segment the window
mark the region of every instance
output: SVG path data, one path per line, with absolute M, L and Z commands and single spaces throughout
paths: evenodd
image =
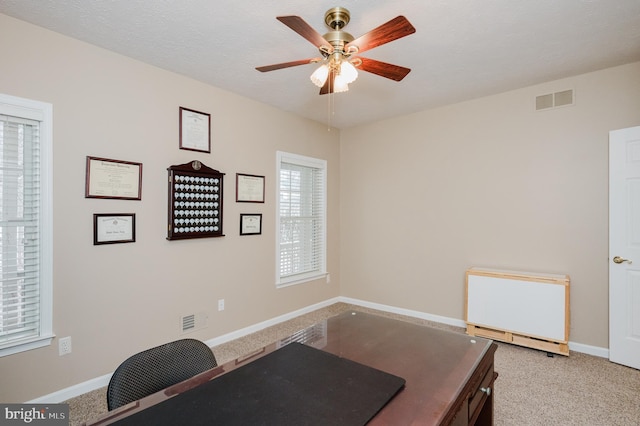
M 285 286 L 324 277 L 326 272 L 326 161 L 277 151 L 277 185 L 279 196 L 277 200 L 277 221 L 276 228 L 278 233 L 276 253 L 276 286 Z
M 52 330 L 52 183 L 51 162 L 52 133 L 51 129 L 52 105 L 0 94 L 0 357 L 23 351 L 49 345 L 53 337 Z

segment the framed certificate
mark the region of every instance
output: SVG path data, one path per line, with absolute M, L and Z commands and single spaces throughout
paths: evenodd
M 210 153 L 210 138 L 211 134 L 210 119 L 210 114 L 200 112 L 182 107 L 179 108 L 180 149 Z
M 94 245 L 121 243 L 135 242 L 135 214 L 131 213 L 118 213 L 116 214 L 94 214 Z
M 265 185 L 265 176 L 260 176 L 236 173 L 236 202 L 243 202 L 264 203 Z
M 134 200 L 141 200 L 142 170 L 142 163 L 132 162 L 87 156 L 86 159 L 86 175 L 85 198 L 100 198 Z
M 240 214 L 240 235 L 257 235 L 261 234 L 261 230 L 262 214 Z

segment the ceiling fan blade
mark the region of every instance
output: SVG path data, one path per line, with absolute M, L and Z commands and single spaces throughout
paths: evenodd
M 321 95 L 333 93 L 334 89 L 334 83 L 335 77 L 336 75 L 334 70 L 330 69 L 326 82 L 320 90 L 319 94 Z
M 322 58 L 310 58 L 294 61 L 264 66 L 256 67 L 256 70 L 263 72 L 266 72 L 286 68 L 318 62 L 322 60 Z
M 275 18 L 306 39 L 319 49 L 323 45 L 329 53 L 333 52 L 333 47 L 321 35 L 301 18 L 298 16 L 281 16 Z
M 399 16 L 395 18 L 363 35 L 348 43 L 345 47 L 345 51 L 348 51 L 349 47 L 356 46 L 359 53 L 363 52 L 414 33 L 416 30 L 404 16 Z
M 411 69 L 396 65 L 391 64 L 376 60 L 367 58 L 359 57 L 362 62 L 357 68 L 383 77 L 397 81 L 401 81 L 411 70 Z

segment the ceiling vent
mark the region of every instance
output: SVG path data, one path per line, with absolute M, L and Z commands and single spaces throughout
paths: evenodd
M 574 105 L 574 90 L 572 89 L 537 96 L 535 99 L 535 107 L 536 111 L 545 110 L 565 106 Z
M 206 314 L 202 313 L 198 313 L 196 314 L 190 314 L 184 315 L 180 317 L 180 325 L 181 333 L 184 334 L 192 332 L 206 327 Z

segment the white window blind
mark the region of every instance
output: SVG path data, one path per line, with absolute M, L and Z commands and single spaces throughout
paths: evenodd
M 41 132 L 42 122 L 29 116 L 39 117 L 43 114 L 1 103 L 4 99 L 0 97 L 0 356 L 49 344 L 52 336 L 51 329 L 50 306 L 51 299 L 49 255 L 43 256 L 43 249 L 47 249 L 50 243 L 49 238 L 43 238 L 42 226 L 43 222 L 42 201 L 50 199 L 41 193 L 43 187 L 48 190 L 48 185 L 42 185 L 43 171 L 49 170 L 41 164 Z M 10 116 L 5 112 L 18 113 Z M 43 235 L 49 235 L 49 230 Z
M 278 211 L 277 272 L 276 282 L 278 286 L 294 284 L 319 278 L 326 274 L 326 161 L 279 152 L 278 157 L 278 182 L 279 194 L 277 206 Z

